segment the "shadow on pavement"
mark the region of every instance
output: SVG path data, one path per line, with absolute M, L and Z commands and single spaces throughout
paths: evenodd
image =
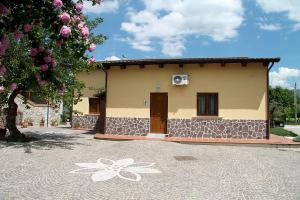
M 31 131 L 29 132 L 22 132 L 31 140 L 28 142 L 12 142 L 0 141 L 0 148 L 10 147 L 15 148 L 24 148 L 24 152 L 27 153 L 31 153 L 31 149 L 44 150 L 49 150 L 59 148 L 69 150 L 73 150 L 76 145 L 82 145 L 89 146 L 89 145 L 79 142 L 79 139 L 82 138 L 80 134 L 76 135 L 72 134 L 52 133 L 43 133 Z

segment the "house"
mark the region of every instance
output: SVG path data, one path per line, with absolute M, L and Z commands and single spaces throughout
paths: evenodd
M 269 138 L 268 99 L 268 74 L 274 63 L 279 62 L 281 58 L 260 58 L 235 57 L 231 58 L 194 58 L 172 59 L 153 59 L 106 61 L 100 63 L 104 68 L 79 74 L 78 78 L 86 83 L 87 87 L 83 92 L 83 97 L 81 102 L 74 106 L 74 109 L 82 113 L 81 115 L 73 116 L 73 125 L 79 126 L 86 129 L 97 129 L 102 133 L 124 135 L 131 135 L 164 134 L 169 137 L 230 138 L 255 139 L 262 139 Z M 94 92 L 104 88 L 102 93 Z M 92 87 L 96 88 L 96 90 L 87 89 Z
M 62 103 L 58 105 L 53 105 L 46 100 L 40 98 L 30 92 L 26 92 L 26 93 L 18 95 L 15 100 L 18 106 L 17 124 L 19 125 L 23 122 L 28 121 L 26 122 L 31 122 L 33 126 L 40 126 L 41 121 L 44 121 L 44 126 L 52 126 L 54 122 L 55 122 L 59 123 L 60 121 L 63 106 Z M 24 98 L 26 96 L 27 101 L 25 103 Z
M 25 92 L 23 93 L 18 95 L 15 99 L 16 104 L 18 105 L 17 116 L 16 121 L 17 125 L 21 125 L 23 122 L 27 122 L 27 123 L 32 125 L 33 126 L 39 126 L 41 125 L 41 121 L 44 121 L 44 126 L 50 126 L 55 122 L 59 123 L 60 121 L 61 116 L 62 112 L 62 103 L 58 105 L 53 105 L 49 104 L 47 100 L 42 99 L 35 95 L 31 92 Z M 0 109 L 0 129 L 5 127 L 6 123 L 6 107 Z

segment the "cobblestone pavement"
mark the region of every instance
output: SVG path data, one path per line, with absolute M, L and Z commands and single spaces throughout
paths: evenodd
M 81 199 L 181 199 L 273 199 L 300 199 L 300 149 L 273 148 L 234 146 L 182 144 L 157 141 L 110 141 L 94 140 L 91 133 L 81 134 L 85 131 L 73 131 L 66 128 L 46 129 L 37 129 L 26 130 L 41 139 L 25 144 L 8 144 L 0 141 L 0 199 Z M 127 158 L 131 158 L 138 162 L 146 162 L 155 163 L 153 167 L 162 173 L 141 173 L 141 181 L 130 181 L 117 177 L 104 181 L 94 182 L 91 178 L 91 174 L 68 173 L 73 170 L 81 168 L 74 163 L 94 163 L 100 158 L 106 158 L 114 161 Z M 196 160 L 177 161 L 173 156 L 193 156 Z

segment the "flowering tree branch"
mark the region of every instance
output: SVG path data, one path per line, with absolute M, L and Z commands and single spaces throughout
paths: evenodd
M 94 57 L 89 58 L 85 52 L 91 52 L 96 49 L 96 45 L 102 43 L 106 38 L 101 35 L 95 35 L 89 31 L 94 28 L 103 20 L 99 18 L 91 21 L 82 14 L 83 4 L 83 0 L 78 0 L 76 4 L 71 0 L 1 0 L 0 6 L 0 95 L 9 97 L 15 90 L 21 91 L 34 90 L 47 94 L 51 93 L 54 100 L 59 99 L 64 92 L 66 88 L 71 86 L 74 81 L 75 74 L 82 70 L 90 68 L 95 61 Z M 93 5 L 102 3 L 100 0 L 91 0 Z

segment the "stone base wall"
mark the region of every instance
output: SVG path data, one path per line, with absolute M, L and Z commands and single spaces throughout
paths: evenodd
M 117 118 L 107 117 L 106 120 L 106 129 L 105 133 L 110 134 L 130 135 L 134 135 L 143 136 L 147 135 L 149 132 L 150 121 L 149 118 Z
M 227 138 L 250 139 L 265 139 L 266 135 L 267 121 L 265 120 L 234 120 L 212 119 L 207 120 L 201 119 L 168 119 L 168 137 L 187 137 L 210 138 Z
M 206 138 L 225 138 L 248 139 L 266 139 L 267 120 L 235 120 L 213 119 L 168 119 L 167 132 L 167 137 L 183 137 Z M 106 128 L 105 133 L 109 134 L 124 135 L 130 135 L 143 136 L 147 135 L 150 131 L 150 118 L 120 118 L 106 117 Z M 73 116 L 73 126 L 77 123 L 84 129 L 99 130 L 99 116 L 85 115 L 87 116 Z
M 73 116 L 72 119 L 72 127 L 75 128 L 77 124 L 79 124 L 79 128 L 82 129 L 95 130 L 99 130 L 100 128 L 100 124 L 99 117 L 101 116 L 97 115 L 86 115 L 82 116 Z

